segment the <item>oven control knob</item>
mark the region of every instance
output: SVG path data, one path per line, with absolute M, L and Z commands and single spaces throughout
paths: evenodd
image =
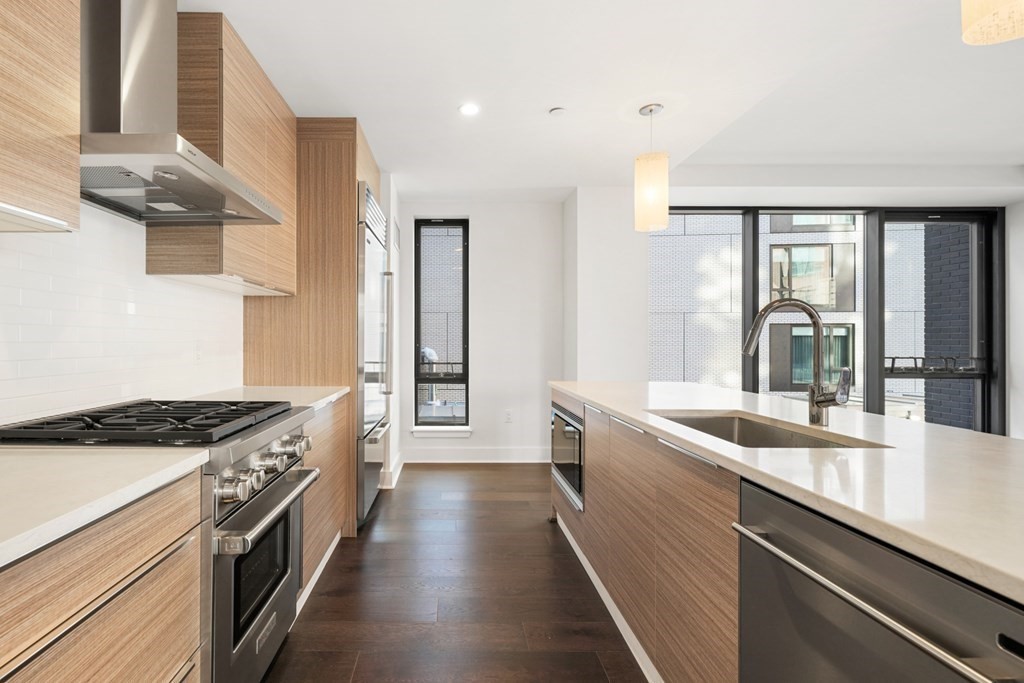
M 254 468 L 272 474 L 284 471 L 287 467 L 288 463 L 288 456 L 282 453 L 268 452 L 255 458 L 253 464 Z
M 244 502 L 248 500 L 251 494 L 250 482 L 246 479 L 238 478 L 228 478 L 223 481 L 218 489 L 218 495 L 221 501 L 225 503 Z
M 258 491 L 262 489 L 265 482 L 265 472 L 261 469 L 250 469 L 239 471 L 238 478 L 248 482 L 252 491 Z

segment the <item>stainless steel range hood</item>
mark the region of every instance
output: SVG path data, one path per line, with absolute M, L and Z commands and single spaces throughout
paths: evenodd
M 84 199 L 148 225 L 193 223 L 206 224 L 279 224 L 283 212 L 178 134 L 177 115 L 177 0 L 82 0 L 82 81 L 81 194 Z

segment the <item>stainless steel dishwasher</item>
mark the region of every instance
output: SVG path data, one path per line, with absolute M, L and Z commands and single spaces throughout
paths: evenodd
M 908 556 L 751 484 L 743 483 L 741 495 L 741 524 L 733 525 L 740 535 L 740 677 L 742 681 L 774 682 L 865 682 L 1024 681 L 1024 611 Z

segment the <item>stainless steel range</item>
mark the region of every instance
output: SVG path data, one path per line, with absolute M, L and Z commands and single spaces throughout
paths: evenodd
M 296 616 L 296 600 L 301 584 L 302 548 L 302 493 L 319 478 L 319 470 L 303 468 L 303 455 L 312 445 L 302 426 L 314 416 L 315 410 L 282 402 L 212 402 L 142 400 L 0 427 L 0 444 L 57 444 L 123 446 L 208 446 L 210 459 L 203 469 L 203 520 L 207 562 L 204 568 L 205 641 L 212 651 L 203 658 L 216 683 L 259 680 L 268 669 Z

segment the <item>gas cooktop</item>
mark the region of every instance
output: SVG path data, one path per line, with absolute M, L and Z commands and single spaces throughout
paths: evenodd
M 86 444 L 110 442 L 129 442 L 177 445 L 195 443 L 215 443 L 229 436 L 288 411 L 292 405 L 287 402 L 156 401 L 147 399 L 7 425 L 0 427 L 0 442 L 31 442 L 56 441 Z

